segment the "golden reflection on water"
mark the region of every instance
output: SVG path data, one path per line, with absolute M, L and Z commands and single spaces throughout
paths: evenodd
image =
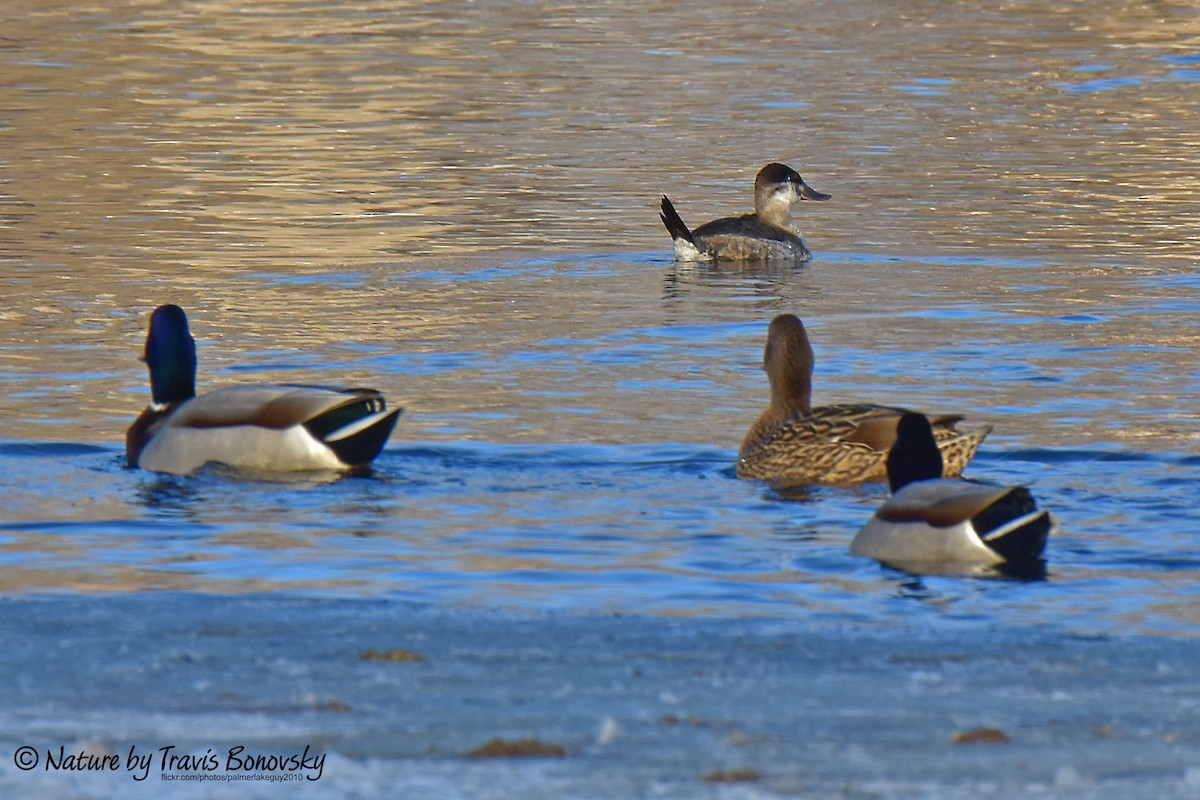
M 897 313 L 938 306 L 995 307 L 1032 323 L 983 334 L 998 348 L 1065 333 L 1089 347 L 1159 347 L 1177 375 L 1193 373 L 1197 329 L 1148 312 L 1195 288 L 1154 280 L 1193 269 L 1200 254 L 1200 207 L 1193 198 L 1200 141 L 1200 13 L 1189 3 L 840 3 L 738 5 L 614 3 L 544 8 L 515 3 L 146 2 L 115 5 L 9 3 L 0 55 L 6 78 L 0 93 L 0 246 L 7 303 L 0 313 L 1 412 L 13 437 L 115 439 L 144 397 L 144 373 L 137 361 L 147 311 L 168 299 L 195 310 L 205 376 L 227 378 L 234 365 L 278 351 L 288 379 L 313 380 L 326 361 L 347 381 L 370 382 L 375 372 L 354 347 L 425 356 L 447 351 L 480 354 L 480 361 L 442 380 L 432 369 L 417 386 L 383 387 L 417 411 L 404 425 L 437 427 L 423 407 L 482 437 L 636 439 L 657 435 L 729 445 L 762 396 L 755 373 L 714 363 L 717 400 L 600 397 L 610 385 L 536 366 L 517 376 L 488 374 L 488 356 L 631 328 L 766 316 L 785 307 L 825 321 L 824 347 L 929 350 L 963 336 L 926 320 L 892 339 L 879 334 L 862 294 L 876 291 Z M 660 295 L 665 265 L 656 262 L 643 273 L 526 277 L 473 284 L 454 278 L 530 255 L 670 252 L 653 205 L 667 191 L 691 222 L 746 209 L 753 172 L 768 159 L 788 160 L 835 200 L 803 213 L 802 224 L 819 257 L 810 275 L 755 284 L 761 303 L 693 306 L 694 317 L 677 317 Z M 899 266 L 879 276 L 854 261 L 822 274 L 820 257 L 842 253 L 915 258 L 976 255 L 1045 265 L 989 287 L 990 265 Z M 1011 383 L 981 398 L 977 384 L 939 398 L 945 406 L 1046 408 L 1031 429 L 1070 441 L 1052 417 L 1053 388 Z M 524 431 L 482 421 L 489 414 L 536 419 L 546 403 L 540 392 L 572 393 L 599 410 L 600 422 L 545 414 Z M 1108 397 L 1126 365 L 1121 360 L 1068 387 L 1078 400 Z M 1129 404 L 1169 417 L 1181 387 L 1162 378 Z M 1138 439 L 1144 427 L 1083 420 L 1092 439 Z M 843 398 L 877 388 L 870 378 L 846 374 L 834 388 Z M 1064 329 L 1048 319 L 1098 310 L 1095 321 Z M 646 367 L 613 365 L 611 380 L 637 381 Z M 1053 349 L 1042 366 L 1052 373 L 1074 369 Z M 444 284 L 405 276 L 445 271 Z M 705 431 L 688 429 L 689 421 L 711 413 Z
M 1127 7 L 1121 3 L 921 6 L 818 3 L 799 20 L 788 5 L 769 4 L 702 14 L 684 4 L 658 8 L 629 3 L 537 10 L 518 4 L 275 3 L 254 7 L 219 1 L 198 4 L 138 3 L 84 13 L 74 6 L 31 7 L 10 22 L 6 131 L 8 212 L 22 229 L 12 244 L 18 259 L 43 251 L 39 239 L 136 268 L 134 254 L 196 270 L 347 261 L 521 247 L 556 250 L 663 246 L 655 218 L 645 212 L 660 191 L 745 205 L 749 174 L 769 157 L 792 160 L 835 190 L 837 250 L 878 236 L 881 210 L 902 215 L 878 244 L 978 249 L 1075 248 L 1107 259 L 1116 253 L 1195 256 L 1198 233 L 1193 202 L 1197 99 L 1195 69 L 1165 59 L 1200 49 L 1200 20 L 1188 4 Z

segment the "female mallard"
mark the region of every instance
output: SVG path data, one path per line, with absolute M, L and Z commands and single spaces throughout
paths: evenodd
M 898 424 L 897 439 L 887 459 L 887 473 L 892 494 L 854 538 L 850 551 L 910 572 L 923 573 L 951 571 L 964 568 L 1029 565 L 1040 561 L 1054 519 L 1048 510 L 1038 510 L 1029 490 L 1023 487 L 1008 487 L 942 478 L 942 459 L 929 421 L 924 415 L 910 412 L 903 415 Z
M 886 456 L 896 437 L 896 425 L 906 409 L 866 404 L 836 405 L 811 408 L 811 382 L 813 367 L 813 351 L 802 322 L 793 314 L 778 315 L 769 327 L 763 365 L 771 386 L 771 402 L 751 427 L 740 448 L 736 470 L 739 478 L 765 480 L 779 486 L 799 486 L 809 484 L 849 484 L 886 479 Z M 959 476 L 991 427 L 975 432 L 958 432 L 954 426 L 963 417 L 947 415 L 933 417 L 934 434 L 946 461 L 948 476 Z
M 811 259 L 811 253 L 791 223 L 790 211 L 793 204 L 802 200 L 822 201 L 830 199 L 831 195 L 819 192 L 808 186 L 797 172 L 784 164 L 770 163 L 760 170 L 755 180 L 755 212 L 743 216 L 723 218 L 706 223 L 693 231 L 686 226 L 667 197 L 662 196 L 660 218 L 673 238 L 675 257 L 679 261 L 746 260 L 780 260 L 801 263 Z
M 340 470 L 366 467 L 378 455 L 397 422 L 402 409 L 387 410 L 383 396 L 375 390 L 285 385 L 237 385 L 195 395 L 196 351 L 184 311 L 176 305 L 162 305 L 151 316 L 144 356 L 150 375 L 152 402 L 127 431 L 126 448 L 128 464 L 159 472 L 186 474 L 212 461 L 243 468 L 277 471 Z

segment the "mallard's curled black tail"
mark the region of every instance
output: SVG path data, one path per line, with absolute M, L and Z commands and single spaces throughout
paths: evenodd
M 304 423 L 305 429 L 315 438 L 331 449 L 340 461 L 350 467 L 359 468 L 367 467 L 380 453 L 396 424 L 403 409 L 396 408 L 389 411 L 383 396 L 374 390 L 355 389 L 347 391 L 356 398 L 320 414 Z
M 1053 518 L 1048 510 L 1039 511 L 1031 494 L 1026 487 L 1014 487 L 1010 492 L 973 517 L 970 521 L 983 542 L 1008 562 L 1025 562 L 1041 558 L 1053 523 Z

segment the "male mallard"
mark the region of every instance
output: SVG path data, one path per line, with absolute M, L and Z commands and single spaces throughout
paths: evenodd
M 891 495 L 854 538 L 850 551 L 914 573 L 950 571 L 967 567 L 1032 564 L 1039 562 L 1054 519 L 1048 510 L 1039 511 L 1029 490 L 1023 487 L 1008 487 L 942 478 L 942 461 L 929 420 L 924 415 L 908 412 L 900 419 L 895 443 L 886 461 Z
M 151 316 L 144 356 L 150 375 L 152 402 L 127 431 L 126 452 L 129 464 L 153 471 L 186 474 L 212 461 L 243 468 L 278 471 L 339 470 L 367 467 L 382 449 L 403 409 L 387 410 L 383 396 L 375 390 L 285 385 L 237 385 L 195 395 L 196 351 L 184 311 L 176 305 L 162 305 Z
M 885 458 L 895 439 L 897 423 L 906 409 L 866 404 L 811 407 L 811 383 L 814 353 L 802 323 L 794 314 L 777 315 L 770 325 L 764 353 L 764 365 L 771 387 L 771 402 L 750 429 L 739 450 L 736 472 L 739 478 L 765 480 L 779 486 L 799 486 L 809 484 L 850 484 L 886 478 Z M 954 426 L 963 417 L 947 414 L 933 418 L 935 436 L 945 458 L 949 477 L 959 475 L 991 428 L 973 432 L 958 432 Z
M 829 200 L 831 195 L 819 192 L 808 186 L 797 172 L 784 164 L 770 163 L 760 170 L 755 180 L 755 210 L 752 214 L 718 219 L 690 231 L 667 197 L 662 196 L 660 218 L 673 238 L 675 257 L 679 261 L 744 260 L 782 260 L 805 263 L 813 256 L 791 223 L 790 210 L 792 205 L 801 200 Z

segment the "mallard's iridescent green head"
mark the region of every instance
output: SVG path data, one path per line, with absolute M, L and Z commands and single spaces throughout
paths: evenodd
M 182 402 L 195 396 L 195 378 L 197 366 L 195 343 L 189 329 L 186 315 L 180 307 L 167 303 L 157 308 L 151 316 L 143 359 L 148 367 L 154 405 L 163 405 Z
M 886 465 L 890 489 L 894 493 L 910 483 L 943 477 L 944 463 L 928 418 L 920 413 L 908 412 L 902 415 L 897 425 L 896 439 L 888 455 Z

